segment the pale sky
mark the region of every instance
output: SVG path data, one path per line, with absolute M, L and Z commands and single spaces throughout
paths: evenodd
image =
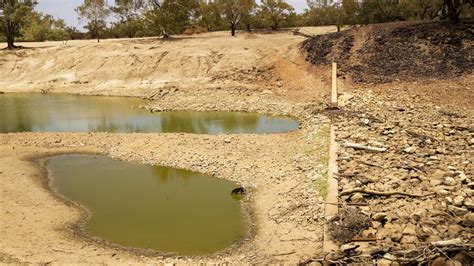
M 64 19 L 69 26 L 72 26 L 82 30 L 82 25 L 78 20 L 78 16 L 74 9 L 84 1 L 82 0 L 39 0 L 36 9 L 38 11 L 49 14 L 56 18 L 60 18 Z M 291 4 L 295 8 L 297 12 L 301 12 L 307 7 L 306 0 L 287 0 L 287 3 Z M 110 2 L 115 2 L 112 0 L 110 0 Z

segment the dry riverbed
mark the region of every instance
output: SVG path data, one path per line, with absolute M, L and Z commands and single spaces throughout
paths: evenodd
M 267 263 L 281 261 L 295 262 L 311 256 L 321 250 L 321 235 L 323 208 L 320 193 L 314 182 L 323 179 L 326 167 L 328 128 L 325 118 L 313 117 L 313 122 L 320 121 L 309 128 L 304 128 L 296 132 L 281 134 L 209 135 L 179 134 L 122 134 L 100 133 L 28 133 L 6 134 L 0 136 L 0 157 L 2 189 L 3 235 L 1 242 L 4 255 L 22 262 L 49 262 L 105 263 L 116 262 L 131 263 L 138 259 L 143 262 L 210 261 L 252 262 Z M 80 209 L 66 204 L 55 196 L 42 184 L 45 178 L 33 158 L 59 153 L 98 153 L 122 160 L 145 164 L 158 165 L 189 169 L 235 181 L 243 185 L 249 192 L 245 199 L 250 204 L 253 215 L 254 235 L 229 254 L 225 252 L 203 258 L 186 258 L 136 257 L 119 249 L 109 248 L 74 235 L 72 225 L 80 219 Z M 302 108 L 302 115 L 307 114 Z
M 310 67 L 299 52 L 298 43 L 304 39 L 289 32 L 270 35 L 245 35 L 235 39 L 214 34 L 167 43 L 153 40 L 130 40 L 106 41 L 100 45 L 78 42 L 63 47 L 56 45 L 29 50 L 0 54 L 1 75 L 0 90 L 9 92 L 41 90 L 79 94 L 134 96 L 151 99 L 148 105 L 140 107 L 156 112 L 164 110 L 215 110 L 257 112 L 292 116 L 299 120 L 302 129 L 294 132 L 275 134 L 202 135 L 173 133 L 169 134 L 55 133 L 20 133 L 0 134 L 1 227 L 0 262 L 105 264 L 226 262 L 239 263 L 297 263 L 322 252 L 323 207 L 328 155 L 329 119 L 314 113 L 324 89 L 323 79 L 310 73 Z M 77 225 L 83 217 L 83 211 L 75 205 L 68 204 L 49 190 L 44 173 L 35 159 L 46 156 L 65 153 L 87 153 L 102 154 L 116 159 L 143 164 L 158 165 L 188 169 L 237 182 L 247 189 L 244 204 L 252 217 L 252 225 L 247 238 L 222 252 L 201 257 L 181 257 L 135 252 L 108 245 L 77 234 Z M 147 65 L 152 61 L 158 64 L 146 71 L 144 67 L 135 68 L 134 72 L 126 72 L 118 65 Z M 86 57 L 91 55 L 103 57 L 97 69 L 90 70 L 84 64 L 96 65 Z M 121 48 L 128 58 L 113 57 Z M 213 58 L 201 49 L 208 45 Z M 315 32 L 326 33 L 330 28 L 323 28 Z M 129 63 L 118 62 L 123 59 Z

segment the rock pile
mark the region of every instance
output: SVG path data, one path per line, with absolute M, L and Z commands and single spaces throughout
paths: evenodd
M 325 110 L 336 126 L 336 139 L 340 146 L 338 157 L 340 200 L 342 204 L 355 205 L 363 213 L 371 217 L 371 226 L 357 237 L 370 241 L 370 245 L 362 245 L 360 249 L 372 252 L 377 251 L 380 258 L 397 250 L 414 250 L 424 247 L 430 243 L 456 239 L 456 245 L 471 244 L 471 253 L 474 236 L 474 164 L 474 117 L 472 111 L 449 110 L 429 104 L 413 106 L 402 91 L 399 95 L 375 94 L 364 91 L 355 91 L 352 98 L 347 105 L 335 110 Z M 359 144 L 363 148 L 354 148 L 354 143 Z M 428 257 L 419 256 L 418 260 L 428 259 Z

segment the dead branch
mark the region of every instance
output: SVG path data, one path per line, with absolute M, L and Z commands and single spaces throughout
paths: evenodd
M 352 241 L 355 242 L 376 242 L 377 240 L 377 238 L 365 238 L 359 237 L 361 238 L 353 238 Z
M 424 141 L 425 140 L 429 139 L 430 140 L 434 142 L 435 142 L 438 140 L 433 137 L 418 133 L 410 130 L 406 130 L 407 134 L 413 137 L 418 138 Z
M 335 203 L 325 202 L 325 204 L 335 205 L 342 206 L 367 206 L 370 204 L 364 203 Z
M 368 146 L 362 144 L 346 142 L 345 145 L 347 147 L 357 149 L 361 149 L 370 151 L 375 152 L 386 152 L 387 150 L 387 148 L 383 148 Z
M 354 189 L 350 189 L 340 192 L 339 194 L 340 196 L 349 195 L 355 193 L 360 193 L 372 195 L 383 196 L 388 197 L 396 195 L 402 196 L 415 197 L 423 197 L 430 196 L 435 194 L 437 193 L 432 193 L 424 195 L 414 194 L 402 192 L 395 191 L 385 192 L 369 190 L 364 188 L 352 188 Z

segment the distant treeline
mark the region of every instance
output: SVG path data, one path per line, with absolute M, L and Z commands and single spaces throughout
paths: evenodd
M 108 6 L 106 0 L 85 0 L 75 11 L 86 24 L 84 33 L 76 28 L 67 26 L 63 20 L 35 11 L 34 7 L 38 1 L 28 0 L 0 0 L 0 7 L 4 12 L 0 19 L 1 38 L 12 41 L 15 36 L 18 40 L 27 41 L 64 40 L 75 39 L 127 38 L 151 36 L 168 36 L 176 34 L 192 34 L 210 31 L 229 30 L 233 36 L 237 30 L 251 31 L 255 29 L 263 29 L 276 30 L 282 27 L 320 26 L 327 25 L 351 25 L 389 22 L 394 21 L 448 19 L 455 23 L 462 18 L 473 18 L 473 0 L 307 0 L 309 8 L 301 14 L 297 14 L 291 5 L 282 0 L 216 0 L 212 1 L 198 0 L 116 0 L 114 6 Z M 112 23 L 107 23 L 113 16 Z

